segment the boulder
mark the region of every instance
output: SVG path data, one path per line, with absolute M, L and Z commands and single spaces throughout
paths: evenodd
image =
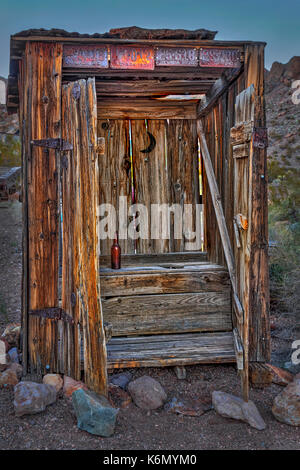
M 266 425 L 255 405 L 254 402 L 250 401 L 246 402 L 240 398 L 230 394 L 220 391 L 214 391 L 212 394 L 212 400 L 213 406 L 217 413 L 224 417 L 243 421 L 247 423 L 252 427 L 259 430 L 262 430 L 266 428 Z
M 10 347 L 10 348 L 15 347 L 19 347 L 20 336 L 21 330 L 21 325 L 18 323 L 14 323 L 7 325 L 7 326 L 2 335 L 3 338 L 9 343 Z
M 108 437 L 112 435 L 114 431 L 118 410 L 111 406 L 107 399 L 103 396 L 81 389 L 73 391 L 72 397 L 72 401 L 77 419 L 77 425 L 79 429 L 86 431 L 92 434 L 104 437 Z
M 278 396 L 276 396 L 273 403 L 272 412 L 274 416 L 278 421 L 294 426 L 300 426 L 300 377 L 298 378 L 296 377 L 293 382 L 286 387 Z
M 16 371 L 10 368 L 7 368 L 0 376 L 0 388 L 9 387 L 14 387 L 17 383 L 18 385 L 19 379 Z
M 150 410 L 156 409 L 160 407 L 164 404 L 167 399 L 166 393 L 160 383 L 156 380 L 150 377 L 145 375 L 129 383 L 128 390 L 135 404 L 139 407 L 143 409 Z
M 120 387 L 125 390 L 128 384 L 131 380 L 132 378 L 132 374 L 128 371 L 123 373 L 117 374 L 115 374 L 110 377 L 109 378 L 109 383 L 116 385 L 119 387 Z
M 58 392 L 62 389 L 64 381 L 63 380 L 60 374 L 46 374 L 43 378 L 43 383 L 46 384 L 54 386 L 56 390 L 56 392 Z
M 63 388 L 64 395 L 68 398 L 71 398 L 73 392 L 79 389 L 89 390 L 88 389 L 88 388 L 83 382 L 74 380 L 74 379 L 70 377 L 65 375 L 64 377 Z
M 34 414 L 39 413 L 45 410 L 46 406 L 50 405 L 56 401 L 56 390 L 52 385 L 35 383 L 36 382 L 25 381 L 27 382 L 19 382 L 14 388 L 14 404 L 15 412 L 16 416 L 22 416 L 26 414 Z

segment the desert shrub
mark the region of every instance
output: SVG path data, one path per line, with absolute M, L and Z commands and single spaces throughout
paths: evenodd
M 20 139 L 17 137 L 11 135 L 7 135 L 4 140 L 0 140 L 0 166 L 10 167 L 19 166 L 21 165 L 21 152 Z
M 300 317 L 299 311 L 300 299 L 299 279 L 300 269 L 300 170 L 279 165 L 278 160 L 273 160 L 268 162 L 269 172 L 269 233 L 270 239 L 276 242 L 276 249 L 272 250 L 272 255 L 270 259 L 270 273 L 271 293 L 277 297 L 282 308 Z

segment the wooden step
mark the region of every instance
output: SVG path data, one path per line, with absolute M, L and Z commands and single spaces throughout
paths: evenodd
M 212 292 L 228 290 L 231 286 L 227 269 L 216 264 L 204 262 L 197 264 L 176 263 L 176 265 L 161 266 L 155 265 L 150 266 L 123 268 L 119 270 L 113 270 L 109 268 L 102 268 L 100 271 L 100 277 L 101 297 L 155 294 L 163 294 L 193 292 Z
M 113 336 L 177 333 L 186 332 L 217 331 L 230 331 L 232 327 L 230 289 L 225 291 L 175 294 L 147 295 L 112 297 L 102 301 L 104 321 L 112 324 L 112 332 Z
M 113 338 L 107 343 L 107 368 L 117 368 L 150 367 L 158 367 L 180 365 L 219 363 L 236 363 L 234 348 L 233 332 L 215 332 L 213 333 L 196 333 L 148 336 Z

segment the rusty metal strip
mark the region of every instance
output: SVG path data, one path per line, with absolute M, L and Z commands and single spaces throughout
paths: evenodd
M 32 145 L 51 149 L 56 149 L 62 151 L 72 150 L 73 149 L 73 145 L 66 141 L 62 139 L 58 138 L 49 138 L 47 139 L 34 140 L 30 142 Z
M 35 310 L 31 310 L 29 311 L 29 315 L 33 316 L 37 316 L 42 318 L 51 319 L 56 321 L 61 320 L 68 322 L 68 323 L 73 324 L 74 322 L 73 318 L 62 309 L 63 308 L 57 307 L 51 307 L 42 309 Z
M 262 149 L 267 147 L 268 145 L 268 135 L 267 128 L 265 127 L 254 127 L 253 130 L 253 147 L 259 148 Z

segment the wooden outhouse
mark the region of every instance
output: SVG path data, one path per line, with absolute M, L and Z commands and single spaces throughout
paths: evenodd
M 23 218 L 22 344 L 24 370 L 37 373 L 60 372 L 79 379 L 83 370 L 86 384 L 99 393 L 107 393 L 107 369 L 211 363 L 235 363 L 242 378 L 244 397 L 248 398 L 249 367 L 268 361 L 270 352 L 269 313 L 266 148 L 267 144 L 264 98 L 264 42 L 214 40 L 215 31 L 149 30 L 133 27 L 112 30 L 108 33 L 91 35 L 66 32 L 62 30 L 27 30 L 12 36 L 7 102 L 9 112 L 18 112 L 22 142 Z M 191 228 L 204 232 L 200 243 L 193 249 L 188 242 L 190 233 L 182 225 L 182 237 L 176 235 L 171 217 L 169 237 L 153 237 L 148 225 L 149 235 L 134 239 L 120 237 L 122 264 L 120 271 L 110 269 L 110 239 L 104 240 L 98 210 L 100 204 L 111 204 L 115 209 L 117 230 L 124 231 L 119 215 L 126 205 L 141 204 L 150 210 L 153 204 L 180 205 L 184 214 L 188 205 L 194 215 L 201 206 L 201 223 Z M 125 211 L 126 220 L 134 226 L 138 214 Z

